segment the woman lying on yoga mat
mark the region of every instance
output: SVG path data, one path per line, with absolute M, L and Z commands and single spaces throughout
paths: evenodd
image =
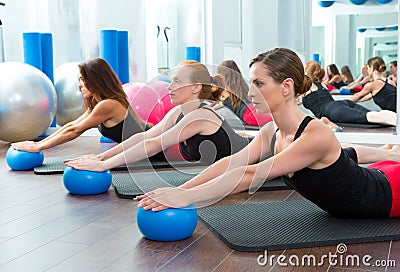
M 303 65 L 296 53 L 288 49 L 278 48 L 258 55 L 250 63 L 250 75 L 251 87 L 249 93 L 258 113 L 272 113 L 277 128 L 270 124 L 265 125 L 247 147 L 233 155 L 220 160 L 180 187 L 174 188 L 163 188 L 149 192 L 135 199 L 140 201 L 139 206 L 156 211 L 171 207 L 184 207 L 194 203 L 210 204 L 228 195 L 250 189 L 255 189 L 267 180 L 282 176 L 288 185 L 326 211 L 336 216 L 365 217 L 379 217 L 400 216 L 400 164 L 395 161 L 381 161 L 366 168 L 362 167 L 357 163 L 369 163 L 387 159 L 400 160 L 400 152 L 399 147 L 386 146 L 382 148 L 358 146 L 343 149 L 332 131 L 323 123 L 308 116 L 297 107 L 296 98 L 309 90 L 312 83 L 311 79 L 305 75 Z
M 306 62 L 305 71 L 306 75 L 311 78 L 313 83 L 309 91 L 302 95 L 300 97 L 305 108 L 309 109 L 316 117 L 321 118 L 323 122 L 327 122 L 324 117 L 328 118 L 331 122 L 338 123 L 365 124 L 376 123 L 396 126 L 396 120 L 397 116 L 395 112 L 384 110 L 378 112 L 370 110 L 350 100 L 334 100 L 330 93 L 321 82 L 325 72 L 320 66 L 318 62 L 312 61 Z
M 217 70 L 219 74 L 223 75 L 225 84 L 225 89 L 222 93 L 223 101 L 223 105 L 233 111 L 245 124 L 255 126 L 262 126 L 273 120 L 270 114 L 265 114 L 261 115 L 257 114 L 254 107 L 251 103 L 248 94 L 249 87 L 247 83 L 243 77 L 241 72 L 235 61 L 231 60 L 225 60 L 219 65 Z
M 351 99 L 354 101 L 365 101 L 371 99 L 381 108 L 384 110 L 388 110 L 396 112 L 397 89 L 394 82 L 384 77 L 383 73 L 387 72 L 386 71 L 386 66 L 384 60 L 380 57 L 374 57 L 369 59 L 367 63 L 369 76 L 373 78 L 373 81 L 365 85 L 363 89 L 359 92 L 353 95 Z
M 108 63 L 104 60 L 100 58 L 94 58 L 82 63 L 78 65 L 79 69 L 79 88 L 83 97 L 83 101 L 86 111 L 79 117 L 75 120 L 66 124 L 54 133 L 39 142 L 28 141 L 13 143 L 12 146 L 16 149 L 32 152 L 37 152 L 73 140 L 89 129 L 97 126 L 101 134 L 117 142 L 121 142 L 122 140 L 145 130 L 147 125 L 130 107 L 126 95 L 118 78 Z
M 336 65 L 335 64 L 331 64 L 327 66 L 327 73 L 328 77 L 325 81 L 324 84 L 326 84 L 329 88 L 329 90 L 339 89 L 347 84 L 343 81 L 339 71 Z
M 141 160 L 153 155 L 173 145 L 180 143 L 180 150 L 186 158 L 212 163 L 221 158 L 237 152 L 249 143 L 250 139 L 237 134 L 220 115 L 204 102 L 208 100 L 219 101 L 224 84 L 222 75 L 211 76 L 206 66 L 198 62 L 192 61 L 183 61 L 181 65 L 169 72 L 172 81 L 169 86 L 170 102 L 181 105 L 171 109 L 159 123 L 145 132 L 137 134 L 111 149 L 96 156 L 86 156 L 65 162 L 67 165 L 77 169 L 82 169 L 96 171 L 102 171 Z
M 357 92 L 358 92 L 369 82 L 373 80 L 369 75 L 368 72 L 368 65 L 366 64 L 365 63 L 362 67 L 361 71 L 361 75 L 354 81 L 346 86 L 341 87 L 341 89 L 350 89 L 352 93 Z

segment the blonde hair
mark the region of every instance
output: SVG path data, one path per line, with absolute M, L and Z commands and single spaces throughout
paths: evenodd
M 187 67 L 191 69 L 192 71 L 190 75 L 189 79 L 191 83 L 198 83 L 202 85 L 202 88 L 198 96 L 199 99 L 203 99 L 215 101 L 220 101 L 221 94 L 224 90 L 224 84 L 225 86 L 224 80 L 222 75 L 218 74 L 211 76 L 209 72 L 207 67 L 203 64 L 199 62 L 191 60 L 186 60 L 179 62 L 179 65 Z

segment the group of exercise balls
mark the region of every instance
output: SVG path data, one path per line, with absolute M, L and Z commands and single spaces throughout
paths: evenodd
M 83 113 L 82 102 L 82 96 L 78 86 L 79 74 L 78 63 L 66 63 L 55 69 L 55 76 L 54 85 L 43 72 L 30 65 L 17 62 L 2 62 L 0 66 L 0 74 L 6 75 L 0 84 L 0 126 L 3 128 L 0 133 L 0 140 L 9 142 L 13 142 L 34 139 L 42 135 L 51 124 L 55 116 L 58 125 L 63 125 L 75 119 Z M 194 206 L 181 209 L 170 208 L 160 212 L 146 211 L 139 207 L 137 214 L 137 225 L 143 236 L 149 239 L 159 241 L 173 241 L 185 239 L 191 236 L 197 226 L 197 212 Z M 142 83 L 134 82 L 128 83 L 123 86 L 133 109 L 142 118 L 154 124 L 158 123 L 169 110 L 176 105 L 171 104 L 168 94 L 168 82 L 159 81 L 149 85 Z M 63 176 L 64 187 L 72 194 L 81 195 L 90 195 L 104 193 L 110 188 L 112 181 L 112 176 L 109 170 L 102 172 L 94 172 L 66 167 Z M 11 169 L 17 171 L 25 171 L 44 164 L 44 152 L 28 152 L 14 149 L 10 147 L 6 154 L 6 162 Z M 152 108 L 147 105 L 154 105 Z

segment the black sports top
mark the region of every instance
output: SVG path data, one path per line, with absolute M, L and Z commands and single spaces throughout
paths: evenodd
M 378 170 L 365 168 L 358 165 L 357 160 L 357 154 L 353 148 L 347 148 L 342 150 L 340 155 L 336 162 L 322 169 L 311 169 L 307 167 L 295 172 L 291 178 L 283 176 L 284 181 L 303 196 L 314 203 L 327 212 L 335 216 L 344 217 L 388 217 L 391 209 L 392 197 L 390 185 L 385 175 Z M 295 135 L 294 140 L 298 138 L 312 118 L 307 116 L 300 125 Z M 272 151 L 274 147 L 271 142 Z
M 337 82 L 333 82 L 330 84 L 336 88 L 336 89 L 340 89 L 341 87 L 346 86 L 346 83 L 345 82 L 341 80 L 342 81 Z
M 396 106 L 397 92 L 396 87 L 390 84 L 387 79 L 386 79 L 385 83 L 381 89 L 373 96 L 373 101 L 380 107 L 385 110 L 389 110 L 395 112 L 396 112 Z
M 247 145 L 251 139 L 241 136 L 235 132 L 223 118 L 216 113 L 211 108 L 205 107 L 206 103 L 201 103 L 198 107 L 209 110 L 216 114 L 222 121 L 220 128 L 214 133 L 210 135 L 201 135 L 197 134 L 189 138 L 184 142 L 180 143 L 180 152 L 186 157 L 191 159 L 208 163 L 212 163 L 224 157 L 228 156 L 237 152 Z M 177 123 L 184 117 L 181 113 L 176 122 Z
M 144 131 L 141 126 L 137 123 L 130 113 L 128 113 L 127 117 L 119 123 L 116 125 L 112 127 L 105 127 L 103 123 L 101 123 L 98 127 L 98 129 L 102 135 L 114 141 L 119 143 L 137 133 L 142 132 Z M 150 127 L 146 125 L 145 130 L 149 129 Z
M 317 118 L 321 118 L 321 117 L 325 116 L 325 106 L 331 102 L 335 101 L 334 100 L 328 90 L 322 86 L 322 84 L 318 82 L 314 82 L 314 83 L 318 88 L 318 90 L 314 91 L 311 92 L 302 98 L 302 102 L 305 108 L 309 109 Z

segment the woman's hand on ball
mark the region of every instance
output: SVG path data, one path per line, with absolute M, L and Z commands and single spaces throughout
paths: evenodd
M 190 200 L 190 195 L 187 190 L 182 189 L 178 188 L 164 187 L 165 188 L 160 188 L 137 197 L 134 199 L 140 201 L 138 206 L 146 210 L 159 211 L 172 207 L 173 208 L 180 208 L 188 206 L 193 203 Z
M 91 159 L 95 160 L 96 159 L 100 161 L 100 160 L 97 155 L 93 154 L 88 154 L 90 155 L 86 155 L 79 157 L 68 159 L 63 160 L 64 163 L 75 161 L 84 160 L 93 160 Z
M 39 143 L 38 142 L 28 141 L 24 141 L 22 142 L 12 143 L 11 146 L 15 149 L 23 151 L 32 152 L 37 152 L 41 151 L 41 148 Z
M 89 157 L 85 158 L 81 157 L 70 161 L 65 162 L 67 166 L 80 170 L 85 170 L 97 172 L 102 172 L 106 170 L 108 170 L 107 169 L 104 164 L 105 164 L 104 161 L 100 161 L 97 157 Z

